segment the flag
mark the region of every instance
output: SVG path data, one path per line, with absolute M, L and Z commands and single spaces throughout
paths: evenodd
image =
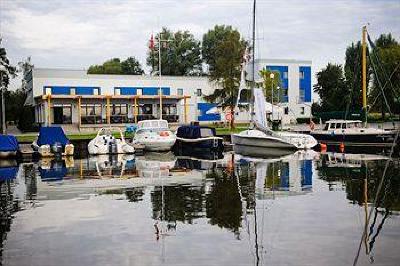
M 152 33 L 149 44 L 149 47 L 152 51 L 154 48 L 154 40 L 153 35 Z

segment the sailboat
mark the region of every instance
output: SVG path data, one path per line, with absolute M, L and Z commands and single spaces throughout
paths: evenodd
M 259 156 L 264 154 L 267 155 L 271 152 L 283 155 L 282 152 L 290 153 L 290 151 L 301 149 L 311 149 L 319 143 L 310 135 L 287 132 L 274 132 L 268 128 L 266 118 L 266 103 L 264 94 L 262 88 L 254 88 L 255 74 L 255 21 L 256 1 L 254 0 L 253 7 L 253 24 L 252 49 L 252 86 L 251 84 L 252 99 L 250 105 L 251 120 L 249 129 L 236 134 L 232 134 L 231 138 L 236 152 L 246 152 L 250 155 Z M 245 76 L 244 72 L 247 65 L 247 60 L 245 59 L 242 65 L 241 79 L 238 98 L 239 100 L 241 90 L 243 90 L 245 86 Z
M 396 132 L 393 130 L 386 130 L 377 128 L 367 127 L 367 123 L 363 124 L 361 120 L 327 120 L 323 129 L 319 129 L 311 130 L 310 134 L 320 142 L 336 145 L 343 143 L 347 146 L 354 146 L 384 147 L 389 148 L 393 144 Z M 364 25 L 362 33 L 362 85 L 363 107 L 367 116 L 367 69 L 366 65 L 367 47 L 366 41 L 367 33 L 367 29 Z

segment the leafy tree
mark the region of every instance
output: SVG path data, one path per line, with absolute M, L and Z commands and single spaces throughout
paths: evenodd
M 121 62 L 121 69 L 123 74 L 136 75 L 140 75 L 144 74 L 144 72 L 139 62 L 133 57 L 128 57 L 127 59 Z
M 400 70 L 399 66 L 400 62 L 400 44 L 394 39 L 390 33 L 388 34 L 381 34 L 378 39 L 376 39 L 371 56 L 371 60 L 373 64 L 373 84 L 370 99 L 371 105 L 378 102 L 381 104 L 376 104 L 372 106 L 372 110 L 381 111 L 383 119 L 384 118 L 385 112 L 388 111 L 385 100 L 385 97 L 390 108 L 390 111 L 396 113 L 400 113 Z M 385 96 L 384 98 L 382 94 L 382 87 Z
M 200 43 L 189 31 L 181 31 L 173 32 L 164 27 L 161 31 L 161 67 L 162 75 L 185 76 L 201 75 L 202 71 L 202 65 Z M 160 34 L 157 34 L 154 39 L 154 48 L 149 47 L 147 55 L 147 64 L 152 67 L 152 73 L 158 72 L 159 60 L 159 38 Z
M 320 97 L 321 101 L 321 109 L 325 111 L 342 111 L 346 110 L 347 104 L 349 100 L 349 95 L 346 84 L 343 72 L 342 66 L 334 64 L 328 63 L 328 65 L 323 69 L 316 74 L 317 79 L 317 83 L 313 87 L 314 91 L 318 93 Z
M 271 102 L 272 96 L 272 92 L 271 88 L 273 88 L 274 96 L 273 98 L 275 103 L 281 100 L 278 98 L 283 96 L 284 95 L 279 95 L 280 91 L 279 93 L 278 87 L 281 87 L 281 80 L 280 73 L 277 71 L 273 71 L 266 69 L 264 69 L 260 71 L 260 75 L 263 79 L 263 82 L 258 86 L 261 86 L 264 90 L 264 94 L 268 102 Z M 274 78 L 271 78 L 271 74 L 274 74 Z
M 203 51 L 202 49 L 203 58 L 209 67 L 209 80 L 219 85 L 222 89 L 217 89 L 210 95 L 204 97 L 207 102 L 216 102 L 221 103 L 223 107 L 229 107 L 232 114 L 231 126 L 233 129 L 234 123 L 234 110 L 240 82 L 241 66 L 242 56 L 245 50 L 246 42 L 241 37 L 240 33 L 235 29 L 230 26 L 221 25 L 223 26 L 216 25 L 214 28 L 203 35 Z
M 348 91 L 349 95 L 349 102 L 348 102 L 350 109 L 357 110 L 361 110 L 362 106 L 362 46 L 360 40 L 356 44 L 354 43 L 347 47 L 345 55 L 345 59 L 344 72 Z M 370 67 L 369 60 L 367 60 L 367 84 L 369 84 L 370 76 Z M 367 95 L 368 93 L 368 85 L 367 87 Z M 367 51 L 367 57 L 368 55 L 368 49 Z
M 9 85 L 10 81 L 10 79 L 15 77 L 16 75 L 16 67 L 15 67 L 11 65 L 7 56 L 6 49 L 2 45 L 2 40 L 0 37 L 0 67 L 1 65 L 0 72 L 0 89 L 4 91 L 4 95 L 8 94 L 7 93 L 7 89 Z M 7 102 L 6 99 L 5 97 L 5 102 Z M 3 94 L 0 94 L 0 98 L 1 96 Z M 7 116 L 7 111 L 6 114 Z
M 101 65 L 94 65 L 90 66 L 87 72 L 89 74 L 108 74 L 131 75 L 140 75 L 144 73 L 143 69 L 141 67 L 140 63 L 133 57 L 128 57 L 126 60 L 122 61 L 118 58 L 114 58 L 106 61 Z

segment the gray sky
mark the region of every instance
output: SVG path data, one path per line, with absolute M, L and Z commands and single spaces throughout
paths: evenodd
M 45 0 L 27 1 L 1 0 L 0 17 L 1 25 L 0 32 L 12 63 L 16 63 L 30 55 L 35 67 L 86 68 L 92 64 L 98 64 L 113 57 L 125 58 L 132 55 L 136 57 L 144 67 L 148 41 L 152 32 L 156 32 L 162 25 L 174 30 L 190 30 L 198 39 L 216 24 L 229 24 L 238 29 L 246 39 L 251 37 L 251 22 L 252 0 L 206 0 L 200 1 L 196 0 L 122 1 L 74 0 Z M 339 0 L 277 1 L 258 0 L 257 17 L 258 58 L 309 59 L 313 61 L 313 72 L 318 71 L 329 62 L 343 63 L 346 46 L 352 42 L 360 39 L 362 25 L 369 23 L 369 33 L 374 39 L 381 33 L 391 32 L 397 40 L 400 40 L 400 1 L 386 0 L 343 1 Z

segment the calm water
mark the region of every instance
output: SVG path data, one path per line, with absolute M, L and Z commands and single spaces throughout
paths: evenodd
M 4 265 L 194 265 L 400 265 L 400 160 L 391 161 L 386 176 L 381 178 L 387 161 L 384 156 L 301 152 L 275 159 L 256 159 L 233 154 L 215 155 L 198 154 L 199 158 L 175 156 L 171 153 L 153 153 L 142 156 L 93 157 L 88 159 L 60 161 L 43 160 L 35 163 L 18 164 L 12 161 L 2 161 L 0 165 L 1 187 L 1 258 Z

